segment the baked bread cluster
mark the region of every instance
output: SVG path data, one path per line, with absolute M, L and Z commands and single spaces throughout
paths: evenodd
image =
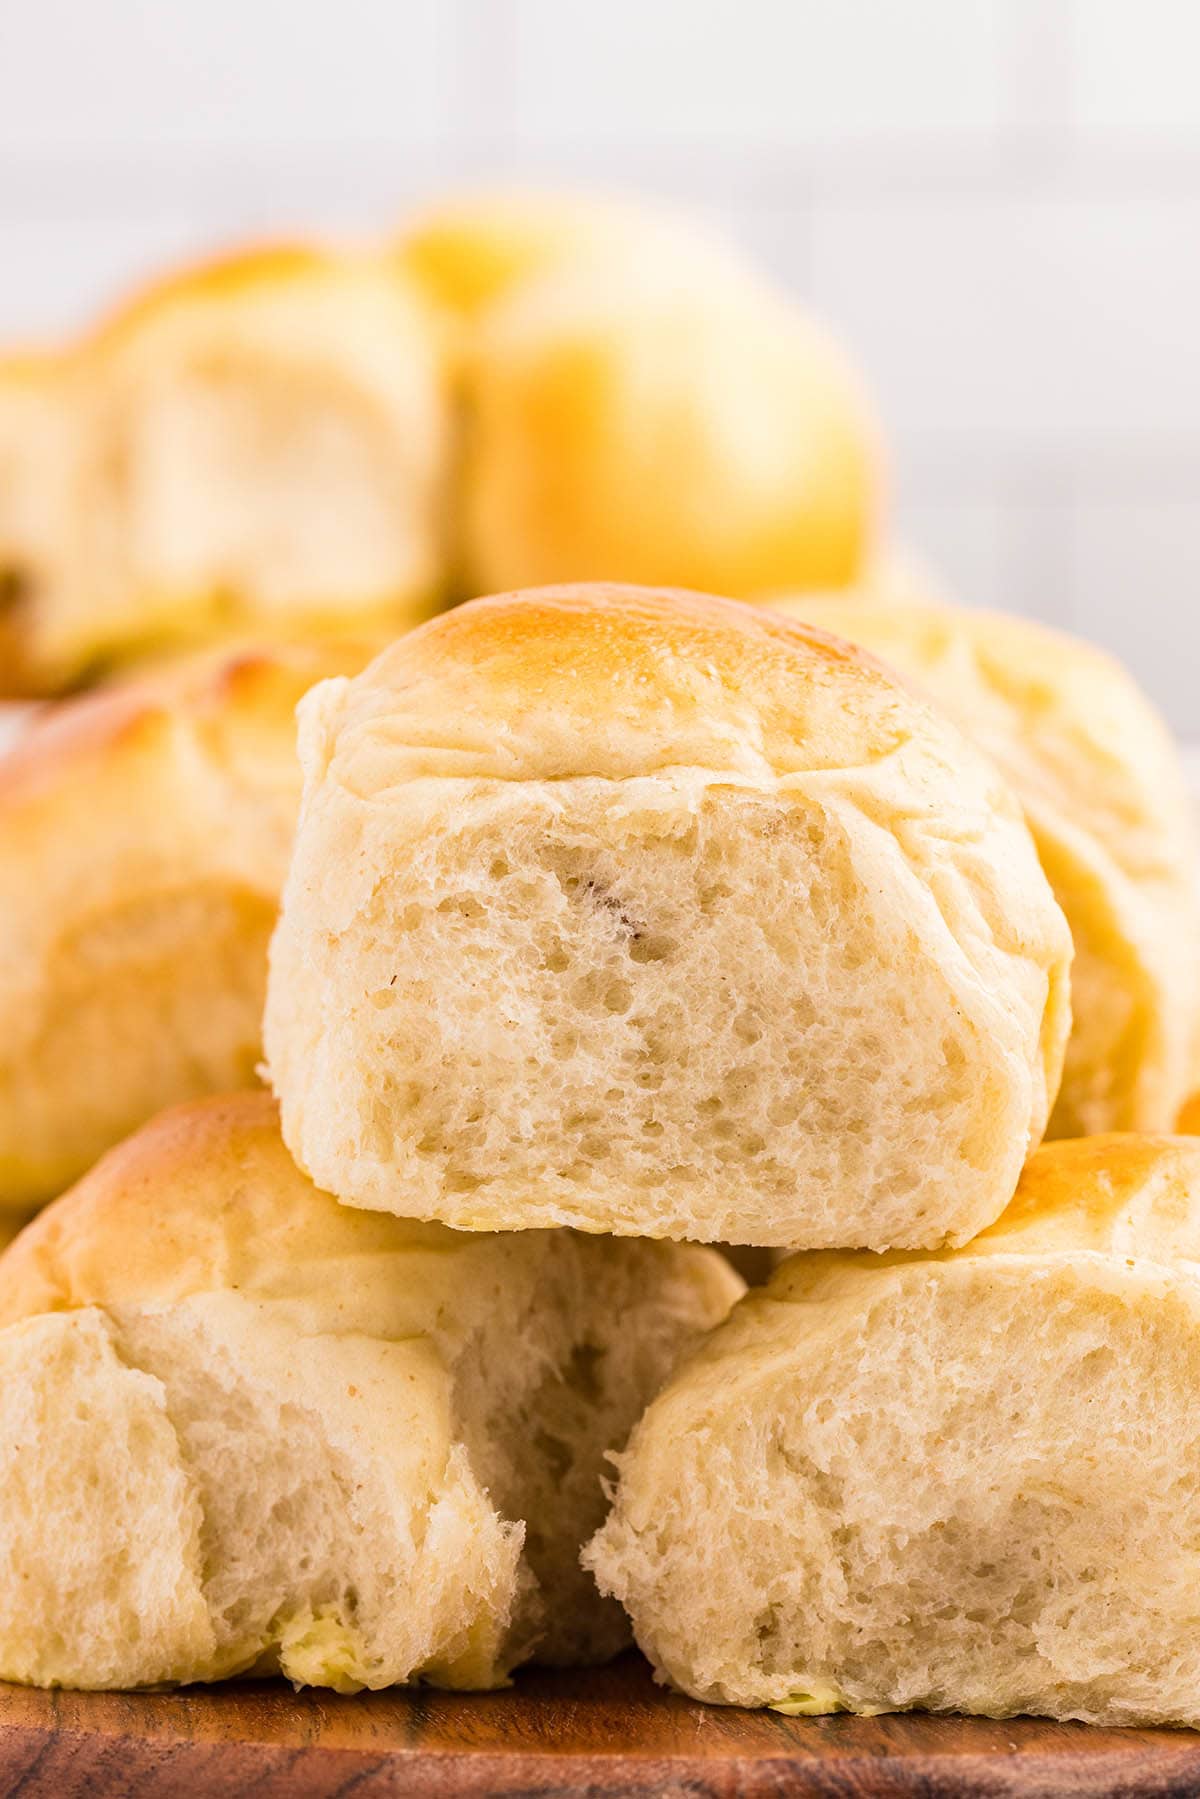
M 0 695 L 62 692 L 167 647 L 247 633 L 274 638 L 407 627 L 451 600 L 505 585 L 591 577 L 680 582 L 737 594 L 853 580 L 876 537 L 881 486 L 878 429 L 856 375 L 823 332 L 728 248 L 668 216 L 621 204 L 494 197 L 418 218 L 396 238 L 368 246 L 270 245 L 186 269 L 139 292 L 72 344 L 0 357 Z
M 0 664 L 7 693 L 102 683 L 49 706 L 0 757 L 0 1245 L 0 1474 L 0 1680 L 114 1689 L 278 1673 L 299 1686 L 493 1688 L 527 1660 L 588 1664 L 636 1639 L 662 1679 L 701 1700 L 803 1714 L 904 1708 L 1200 1724 L 1194 1545 L 1200 1522 L 1200 1148 L 1194 828 L 1170 738 L 1127 674 L 1086 646 L 1034 626 L 923 600 L 920 580 L 878 555 L 875 427 L 836 351 L 720 246 L 632 208 L 514 200 L 437 212 L 373 252 L 273 251 L 169 282 L 76 346 L 0 365 Z M 779 1264 L 749 1294 L 730 1262 Z
M 0 1589 L 0 1674 L 46 1683 L 120 1687 L 278 1671 L 300 1684 L 494 1686 L 525 1658 L 587 1662 L 621 1645 L 626 1620 L 662 1675 L 701 1699 L 805 1711 L 916 1706 L 1128 1720 L 1192 1720 L 1190 1615 L 1171 1561 L 1190 1531 L 1192 1240 L 1200 1230 L 1200 1153 L 1188 1138 L 1097 1136 L 1036 1148 L 1053 1108 L 1069 1031 L 1070 935 L 1017 797 L 949 718 L 863 649 L 779 611 L 680 592 L 583 585 L 479 600 L 433 620 L 301 700 L 299 806 L 268 974 L 265 1043 L 283 1122 L 267 1094 L 201 1101 L 148 1123 L 20 1234 L 0 1259 L 0 1538 L 23 1583 Z M 189 770 L 262 722 L 199 704 L 212 664 L 170 665 L 152 680 L 190 698 L 170 718 Z M 807 1245 L 749 1298 L 724 1257 L 682 1238 Z M 66 722 L 145 702 L 143 682 L 68 708 Z M 31 732 L 10 767 L 23 766 L 55 721 Z M 613 1456 L 620 1471 L 611 1516 L 603 1469 Z
M 301 247 L 265 249 L 199 267 L 148 289 L 59 355 L 0 366 L 0 468 L 15 471 L 0 489 L 4 638 L 0 691 L 58 691 L 163 647 L 255 631 L 283 637 L 387 624 L 394 630 L 431 610 L 440 599 L 450 438 L 446 371 L 431 311 L 386 257 Z

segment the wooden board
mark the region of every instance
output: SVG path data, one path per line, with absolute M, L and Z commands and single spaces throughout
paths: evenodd
M 382 1799 L 490 1795 L 601 1799 L 620 1794 L 657 1794 L 672 1799 L 736 1799 L 796 1794 L 844 1799 L 1039 1796 L 1177 1799 L 1200 1793 L 1200 1733 L 1164 1730 L 1115 1731 L 1021 1719 L 1002 1723 L 909 1715 L 799 1719 L 696 1705 L 654 1687 L 642 1660 L 629 1656 L 600 1671 L 524 1674 L 512 1691 L 480 1696 L 400 1691 L 347 1698 L 312 1692 L 297 1696 L 281 1683 L 246 1683 L 174 1693 L 103 1695 L 52 1693 L 0 1686 L 0 1794 L 5 1799 L 131 1799 L 253 1795 L 253 1799 Z

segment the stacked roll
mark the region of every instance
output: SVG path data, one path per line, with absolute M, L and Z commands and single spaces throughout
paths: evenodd
M 577 1553 L 606 1510 L 600 1475 L 684 1348 L 725 1313 L 741 1285 L 721 1256 L 674 1239 L 937 1241 L 963 1238 L 1001 1209 L 1048 1114 L 1065 1040 L 1067 934 L 1013 800 L 953 729 L 847 645 L 747 606 L 659 592 L 587 588 L 476 602 L 402 638 L 359 676 L 323 682 L 301 706 L 304 791 L 270 980 L 265 1037 L 284 1127 L 265 1096 L 203 1102 L 150 1123 L 21 1234 L 0 1262 L 0 1530 L 24 1578 L 0 1611 L 0 1672 L 18 1679 L 105 1686 L 209 1678 L 252 1669 L 345 1687 L 417 1679 L 488 1686 L 529 1654 L 577 1660 L 612 1652 L 624 1627 L 580 1569 Z M 247 721 L 195 696 L 168 724 L 194 805 Z M 116 695 L 95 747 L 136 745 L 166 728 L 136 694 Z M 903 941 L 909 977 L 852 1018 L 847 997 L 883 979 Z M 885 1024 L 897 1004 L 913 1022 L 908 1054 L 891 1054 Z M 921 1124 L 921 1156 L 894 1123 L 907 1109 Z M 903 841 L 878 820 L 925 814 Z
M 38 720 L 0 763 L 0 1214 L 6 1229 L 71 1183 L 0 1256 L 0 1678 L 113 1688 L 279 1672 L 299 1685 L 493 1687 L 527 1659 L 587 1663 L 636 1638 L 662 1676 L 700 1699 L 806 1713 L 915 1706 L 1130 1722 L 1200 1721 L 1190 1568 L 1199 1487 L 1190 1402 L 1200 1343 L 1200 1150 L 1169 1131 L 1188 1090 L 1198 1011 L 1195 842 L 1172 745 L 1126 674 L 1084 646 L 1022 623 L 925 602 L 874 575 L 875 439 L 852 381 L 808 325 L 715 248 L 633 214 L 513 207 L 435 216 L 382 255 L 275 252 L 170 285 L 64 356 L 13 364 L 0 384 L 0 453 L 55 480 L 10 482 L 0 501 L 9 684 L 44 690 L 143 664 Z M 748 1296 L 716 1243 L 770 1251 L 777 1270 Z M 557 584 L 471 601 L 407 629 L 456 589 L 534 579 Z M 685 579 L 773 605 L 660 586 Z

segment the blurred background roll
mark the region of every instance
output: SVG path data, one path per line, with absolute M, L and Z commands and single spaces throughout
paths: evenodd
M 182 271 L 135 297 L 39 375 L 0 382 L 0 450 L 10 470 L 11 501 L 0 500 L 0 553 L 7 559 L 3 684 L 11 690 L 57 690 L 164 647 L 254 632 L 280 637 L 388 625 L 400 630 L 442 598 L 450 425 L 438 332 L 426 306 L 387 256 L 294 248 L 267 249 Z M 54 475 L 37 509 L 24 493 L 43 481 L 52 425 Z M 28 419 L 20 448 L 18 401 Z
M 894 528 L 942 570 L 954 595 L 1079 633 L 1120 656 L 1182 738 L 1200 743 L 1193 672 L 1200 657 L 1200 360 L 1193 354 L 1200 274 L 1194 243 L 1200 184 L 1194 81 L 1200 25 L 1189 0 L 1066 0 L 1040 7 L 1023 0 L 658 0 L 614 0 L 603 10 L 545 0 L 414 0 L 390 9 L 368 0 L 317 0 L 282 24 L 277 6 L 182 0 L 165 12 L 144 0 L 111 0 L 100 10 L 47 0 L 15 11 L 5 33 L 6 102 L 0 128 L 0 344 L 73 341 L 125 294 L 224 245 L 366 233 L 460 324 L 517 298 L 516 289 L 597 262 L 620 275 L 658 260 L 656 245 L 698 235 L 732 238 L 746 261 L 835 330 L 862 369 L 888 444 Z
M 874 547 L 880 522 L 882 451 L 871 407 L 844 355 L 815 321 L 758 282 L 682 261 L 558 272 L 517 291 L 485 321 L 467 362 L 461 554 L 467 590 L 486 592 L 566 580 L 609 580 L 670 584 L 742 598 L 790 586 L 838 586 L 854 581 Z
M 507 299 L 546 276 L 568 270 L 589 270 L 597 281 L 628 280 L 649 267 L 686 269 L 697 279 L 724 271 L 727 277 L 747 266 L 732 245 L 698 219 L 651 203 L 577 190 L 532 187 L 525 189 L 486 188 L 450 196 L 420 209 L 399 233 L 395 247 L 402 266 L 440 312 L 466 326 L 477 325 Z

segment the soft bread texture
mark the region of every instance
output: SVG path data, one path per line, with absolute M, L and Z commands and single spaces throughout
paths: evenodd
M 74 351 L 70 397 L 78 446 L 51 568 L 8 612 L 27 683 L 51 691 L 163 644 L 192 642 L 249 630 L 284 636 L 394 622 L 397 629 L 427 614 L 442 593 L 449 432 L 446 374 L 435 325 L 391 257 L 281 246 L 190 270 L 135 299 Z
M 559 581 L 609 580 L 680 585 L 743 597 L 788 587 L 840 586 L 853 580 L 873 547 L 881 504 L 881 447 L 872 410 L 842 353 L 815 323 L 780 296 L 731 270 L 685 256 L 568 267 L 521 286 L 487 314 L 471 348 L 464 436 L 462 555 L 468 591 L 480 592 Z
M 1110 1724 L 1200 1723 L 1200 1631 L 1195 1598 L 1200 1509 L 1200 1144 L 1190 1139 L 1109 1136 L 1046 1145 L 1032 1157 L 1010 1210 L 968 1248 L 935 1256 L 821 1254 L 793 1257 L 733 1312 L 651 1407 L 622 1459 L 615 1508 L 583 1560 L 630 1611 L 638 1640 L 663 1677 L 699 1699 L 804 1712 L 922 1708 L 1003 1716 L 1024 1712 Z
M 627 1640 L 624 1618 L 579 1569 L 578 1548 L 606 1510 L 600 1474 L 685 1345 L 723 1316 L 743 1287 L 719 1255 L 697 1248 L 591 1239 L 560 1231 L 485 1238 L 346 1210 L 308 1184 L 285 1153 L 269 1098 L 260 1094 L 203 1102 L 165 1114 L 103 1160 L 80 1186 L 41 1216 L 0 1259 L 0 1562 L 21 1575 L 0 1583 L 0 1678 L 97 1688 L 209 1680 L 251 1671 L 347 1690 L 419 1679 L 456 1687 L 491 1687 L 530 1654 L 561 1663 L 605 1658 Z
M 269 943 L 301 793 L 294 713 L 299 698 L 320 677 L 361 667 L 371 650 L 347 643 L 196 657 L 104 692 L 64 702 L 37 719 L 0 759 L 0 1211 L 35 1207 L 63 1189 L 104 1150 L 167 1103 L 254 1082 Z
M 788 614 L 837 631 L 885 659 L 940 705 L 990 755 L 1022 803 L 1044 867 L 1073 932 L 1072 1030 L 1059 1097 L 1048 1130 L 1052 1136 L 1078 1136 L 1113 1130 L 1170 1130 L 1191 1081 L 1191 1041 L 1200 1000 L 1200 908 L 1193 810 L 1177 752 L 1166 727 L 1127 671 L 1096 647 L 1021 618 L 907 600 L 853 601 L 839 594 L 822 600 L 805 595 L 783 604 Z
M 301 707 L 302 816 L 272 955 L 264 1041 L 289 1147 L 317 1182 L 348 1202 L 481 1230 L 549 1225 L 762 1245 L 937 1243 L 967 1238 L 1004 1208 L 1054 1098 L 1068 1022 L 1066 931 L 1011 795 L 956 731 L 856 649 L 759 608 L 669 592 L 586 586 L 501 597 L 459 607 L 393 646 L 356 680 L 323 684 Z

